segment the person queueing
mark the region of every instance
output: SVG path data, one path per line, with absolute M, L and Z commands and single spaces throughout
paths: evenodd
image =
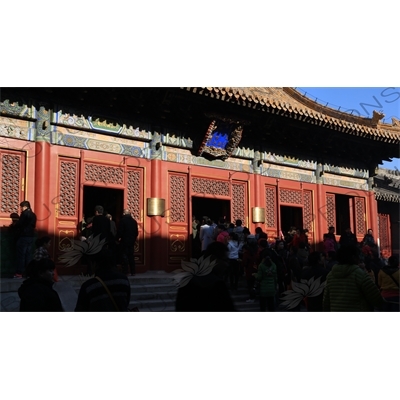
M 254 289 L 255 282 L 255 278 L 253 274 L 257 271 L 256 264 L 257 242 L 251 242 L 244 245 L 243 248 L 243 255 L 242 262 L 245 273 L 246 281 L 249 297 L 246 301 L 248 303 L 254 303 L 256 296 L 255 287 Z
M 104 214 L 104 207 L 98 204 L 95 208 L 95 213 L 92 224 L 92 230 L 93 238 L 100 236 L 99 240 L 106 240 L 103 247 L 108 248 L 108 243 L 112 240 L 110 220 Z
M 238 290 L 238 285 L 240 273 L 240 267 L 238 259 L 239 259 L 239 253 L 242 247 L 242 243 L 240 243 L 238 239 L 238 235 L 234 232 L 229 234 L 227 241 L 227 246 L 228 250 L 227 255 L 229 262 L 229 273 L 230 289 L 235 291 Z
M 51 259 L 49 251 L 51 244 L 51 238 L 48 236 L 44 236 L 38 239 L 37 239 L 35 243 L 36 247 L 33 257 L 34 260 L 38 261 L 43 258 Z M 58 280 L 58 276 L 57 271 L 58 270 L 54 269 L 53 279 L 56 283 Z
M 375 307 L 378 308 L 382 305 L 383 299 L 379 290 L 376 285 L 367 273 L 358 266 L 360 251 L 356 245 L 341 246 L 337 253 L 337 258 L 338 264 L 334 265 L 328 274 L 326 280 L 326 284 L 323 295 L 323 310 L 326 311 L 340 312 L 345 311 L 350 312 L 369 311 L 373 311 Z
M 22 284 L 18 290 L 18 294 L 20 298 L 20 311 L 53 312 L 64 311 L 58 294 L 52 287 L 54 283 L 53 274 L 54 274 L 55 266 L 54 262 L 48 258 L 43 258 L 37 261 L 33 260 L 29 263 L 26 269 L 26 273 L 28 277 Z
M 124 274 L 130 274 L 131 276 L 135 276 L 136 272 L 135 260 L 134 255 L 134 246 L 138 236 L 138 225 L 136 220 L 132 216 L 128 209 L 123 209 L 123 215 L 118 225 L 116 239 L 119 243 L 121 247 L 122 266 Z
M 99 312 L 128 311 L 131 294 L 130 282 L 126 276 L 116 270 L 112 252 L 110 249 L 103 248 L 99 253 L 95 254 L 95 276 L 89 279 L 83 283 L 80 289 L 75 309 L 76 312 L 94 311 Z
M 209 245 L 203 255 L 204 259 L 210 258 L 210 262 L 216 261 L 215 265 L 207 274 L 201 273 L 195 269 L 183 273 L 189 276 L 190 280 L 183 279 L 179 284 L 179 288 L 177 292 L 175 310 L 178 312 L 228 312 L 235 311 L 234 304 L 228 289 L 223 279 L 227 268 L 227 261 L 226 257 L 227 249 L 227 245 L 221 242 L 214 241 Z
M 397 256 L 394 255 L 388 258 L 388 265 L 383 267 L 378 274 L 378 285 L 381 291 L 381 294 L 385 301 L 383 305 L 383 311 L 395 311 L 400 312 L 399 303 L 399 260 Z
M 275 297 L 277 290 L 278 275 L 277 274 L 277 267 L 269 256 L 266 256 L 262 261 L 258 267 L 258 271 L 253 274 L 260 283 L 259 295 L 260 307 L 260 311 L 275 311 Z
M 16 271 L 14 277 L 16 279 L 22 279 L 24 271 L 26 267 L 32 258 L 31 254 L 32 246 L 34 239 L 36 223 L 37 218 L 35 213 L 31 209 L 29 201 L 23 201 L 19 204 L 22 210 L 19 218 L 14 227 L 18 234 L 18 238 L 16 242 L 16 250 L 17 254 Z

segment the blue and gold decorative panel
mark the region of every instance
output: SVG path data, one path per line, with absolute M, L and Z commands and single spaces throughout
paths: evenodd
M 198 152 L 198 156 L 217 158 L 224 160 L 231 156 L 241 140 L 243 129 L 240 123 L 229 120 L 216 119 L 212 121 L 203 140 Z

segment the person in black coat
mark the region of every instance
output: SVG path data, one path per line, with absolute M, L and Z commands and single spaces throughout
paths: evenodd
M 316 251 L 309 254 L 308 259 L 308 266 L 304 267 L 302 271 L 301 278 L 308 281 L 313 277 L 315 282 L 319 277 L 321 283 L 325 281 L 328 273 L 326 269 L 324 264 L 325 260 L 323 253 Z M 315 297 L 308 297 L 306 303 L 307 307 L 307 311 L 318 312 L 323 312 L 323 292 Z
M 228 267 L 228 261 L 226 258 L 227 246 L 220 242 L 212 242 L 203 255 L 204 260 L 210 256 L 212 260 L 218 261 L 209 274 L 200 276 L 195 274 L 186 285 L 179 287 L 176 300 L 175 309 L 179 312 L 222 312 L 235 311 L 234 304 L 228 289 L 223 279 L 225 272 Z
M 18 289 L 18 294 L 20 298 L 20 311 L 53 312 L 64 311 L 58 294 L 52 287 L 54 283 L 53 277 L 55 266 L 54 262 L 46 257 L 38 261 L 32 260 L 27 267 L 28 280 L 27 278 Z
M 95 262 L 95 277 L 87 280 L 82 285 L 79 292 L 75 310 L 77 312 L 87 312 L 92 311 L 103 312 L 128 311 L 131 295 L 130 283 L 127 277 L 115 269 L 112 250 L 103 248 L 100 252 L 96 254 L 94 258 Z M 103 284 L 107 287 L 107 291 Z
M 358 245 L 358 242 L 355 234 L 353 232 L 352 234 L 351 228 L 347 228 L 345 232 L 345 233 L 342 234 L 339 241 L 340 246 L 345 246 Z
M 95 208 L 95 215 L 93 219 L 92 226 L 92 232 L 93 238 L 100 235 L 100 240 L 105 239 L 105 248 L 111 239 L 111 228 L 110 221 L 104 214 L 104 208 L 98 204 Z
M 32 247 L 34 239 L 35 233 L 36 221 L 37 219 L 35 213 L 31 209 L 29 201 L 22 201 L 20 204 L 22 211 L 18 220 L 14 225 L 14 229 L 18 234 L 18 238 L 16 242 L 17 261 L 16 270 L 14 278 L 22 278 L 22 274 L 32 258 Z
M 123 210 L 123 215 L 118 225 L 116 238 L 120 245 L 123 272 L 128 274 L 130 270 L 130 276 L 134 276 L 136 272 L 135 269 L 134 246 L 138 235 L 138 226 L 137 222 L 131 215 L 130 211 L 126 209 Z

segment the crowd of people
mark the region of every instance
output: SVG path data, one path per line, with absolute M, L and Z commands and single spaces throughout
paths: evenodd
M 79 237 L 82 242 L 91 242 L 95 237 L 100 241 L 104 241 L 103 247 L 109 249 L 113 255 L 114 264 L 121 264 L 122 272 L 130 276 L 135 276 L 136 272 L 136 268 L 134 254 L 134 246 L 138 236 L 138 226 L 137 222 L 132 216 L 128 209 L 124 209 L 121 219 L 117 225 L 110 214 L 104 212 L 104 207 L 98 204 L 95 208 L 93 217 L 83 218 L 78 227 Z M 84 256 L 84 262 L 87 266 L 86 275 L 92 275 L 94 271 L 93 265 L 94 263 L 94 258 L 90 256 Z
M 245 278 L 249 297 L 247 302 L 254 302 L 258 299 L 261 311 L 274 311 L 280 309 L 280 303 L 296 284 L 317 281 L 323 290 L 315 291 L 316 295 L 305 296 L 300 303 L 287 310 L 298 311 L 303 307 L 309 311 L 399 311 L 399 261 L 397 256 L 391 256 L 387 261 L 381 257 L 371 229 L 367 231 L 362 241 L 358 242 L 355 234 L 348 227 L 337 241 L 334 226 L 329 227 L 327 233 L 323 237 L 323 251 L 312 251 L 309 243 L 307 230 L 291 227 L 286 234 L 281 233 L 280 237 L 269 240 L 268 236 L 260 227 L 256 228 L 253 235 L 240 219 L 232 223 L 227 223 L 221 220 L 216 223 L 206 216 L 199 220 L 194 217 L 194 254 L 198 256 L 210 251 L 212 244 L 218 242 L 225 246 L 225 252 L 219 251 L 219 277 L 231 292 L 236 292 L 239 279 Z
M 83 254 L 82 263 L 87 266 L 86 274 L 90 277 L 81 287 L 78 297 L 75 311 L 128 311 L 131 295 L 128 276 L 134 276 L 136 272 L 134 253 L 134 246 L 138 236 L 138 225 L 128 209 L 124 209 L 118 225 L 112 220 L 112 216 L 104 213 L 104 209 L 101 205 L 97 205 L 94 210 L 94 216 L 82 220 L 78 227 L 80 241 L 89 243 L 97 239 L 100 246 L 94 254 Z M 53 289 L 53 285 L 57 278 L 55 263 L 50 257 L 51 237 L 47 235 L 42 236 L 36 239 L 34 252 L 33 248 L 37 218 L 28 201 L 24 201 L 20 203 L 21 215 L 14 214 L 9 228 L 15 238 L 16 254 L 16 271 L 14 275 L 14 279 L 26 278 L 18 290 L 20 300 L 20 311 L 63 311 L 58 293 Z
M 261 227 L 256 227 L 253 234 L 239 219 L 228 224 L 223 218 L 216 223 L 206 216 L 199 221 L 193 217 L 193 254 L 196 259 L 208 259 L 214 266 L 207 275 L 194 272 L 189 282 L 177 290 L 176 311 L 234 311 L 232 296 L 237 291 L 241 280 L 246 282 L 249 303 L 258 301 L 260 311 L 280 311 L 280 304 L 287 294 L 301 283 L 316 282 L 323 285 L 316 295 L 305 296 L 291 311 L 299 311 L 303 306 L 309 311 L 399 311 L 399 258 L 393 255 L 387 260 L 382 259 L 371 228 L 360 243 L 349 227 L 337 241 L 333 225 L 323 237 L 323 251 L 313 251 L 309 243 L 307 230 L 291 227 L 287 233 L 271 240 Z M 134 247 L 138 234 L 138 223 L 126 209 L 116 225 L 111 215 L 104 213 L 104 208 L 98 204 L 95 208 L 93 217 L 84 218 L 79 225 L 80 241 L 89 242 L 97 238 L 102 242 L 99 251 L 83 260 L 87 266 L 87 273 L 92 276 L 81 286 L 75 311 L 124 311 L 128 309 L 131 294 L 128 276 L 135 275 Z M 57 276 L 54 262 L 50 256 L 51 236 L 37 238 L 35 251 L 32 258 L 32 249 L 35 233 L 36 217 L 27 200 L 21 204 L 21 214 L 14 216 L 10 229 L 16 234 L 17 263 L 14 278 L 19 279 L 26 277 L 19 290 L 21 301 L 21 311 L 61 311 L 62 307 L 57 294 L 51 287 Z M 116 269 L 120 255 L 121 271 Z

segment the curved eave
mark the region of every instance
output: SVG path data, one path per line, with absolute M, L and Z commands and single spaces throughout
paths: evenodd
M 388 193 L 384 193 L 377 191 L 375 191 L 375 199 L 378 200 L 383 201 L 400 203 L 400 195 L 396 194 Z
M 192 88 L 188 87 L 183 89 L 219 100 L 262 111 L 291 118 L 308 123 L 344 132 L 349 134 L 383 142 L 394 144 L 400 144 L 400 127 L 387 125 L 387 129 L 379 127 L 367 126 L 372 123 L 370 119 L 352 116 L 320 105 L 317 107 L 320 111 L 308 107 L 296 99 L 296 94 L 300 96 L 302 95 L 291 88 L 238 88 L 210 87 Z M 365 124 L 361 123 L 365 120 Z

